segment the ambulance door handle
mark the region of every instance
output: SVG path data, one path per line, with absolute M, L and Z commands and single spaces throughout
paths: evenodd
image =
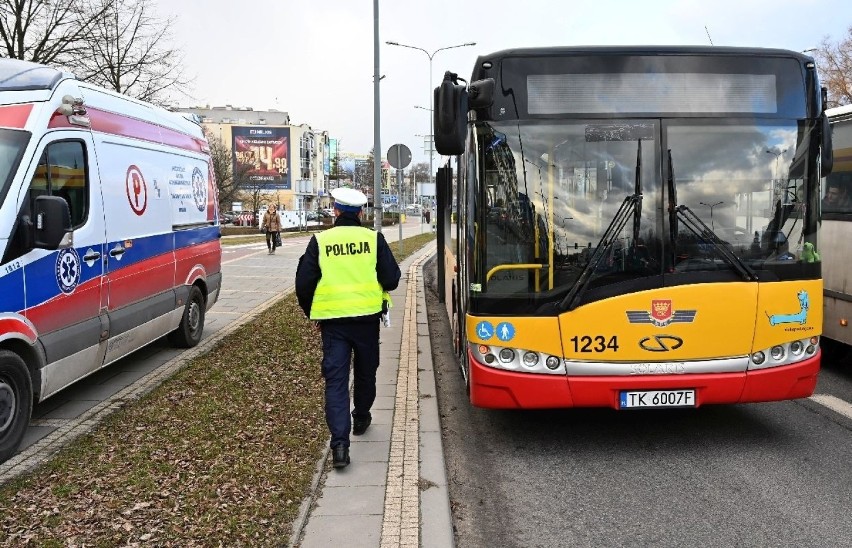
M 98 252 L 90 252 L 92 253 L 86 255 L 83 257 L 84 261 L 88 262 L 98 260 L 101 256 L 102 255 Z
M 117 246 L 110 250 L 109 255 L 112 257 L 120 257 L 125 252 L 125 248 L 120 246 Z

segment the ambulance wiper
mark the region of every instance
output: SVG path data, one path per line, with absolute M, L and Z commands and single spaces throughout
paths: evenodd
M 642 200 L 642 194 L 635 194 L 626 197 L 601 238 L 594 252 L 569 293 L 560 304 L 560 309 L 567 310 L 574 309 L 579 303 L 580 299 L 586 290 L 592 275 L 600 262 L 614 243 L 630 217 L 636 211 Z
M 676 209 L 678 215 L 682 223 L 695 235 L 702 240 L 712 245 L 717 253 L 743 277 L 747 281 L 757 281 L 758 277 L 757 273 L 726 246 L 710 227 L 709 227 L 689 208 L 685 205 L 679 205 Z

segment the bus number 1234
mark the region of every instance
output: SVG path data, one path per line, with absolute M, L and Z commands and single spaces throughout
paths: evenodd
M 599 352 L 603 352 L 609 349 L 616 351 L 618 350 L 617 336 L 612 336 L 607 340 L 605 336 L 575 336 L 570 339 L 574 347 L 574 352 L 584 353 Z

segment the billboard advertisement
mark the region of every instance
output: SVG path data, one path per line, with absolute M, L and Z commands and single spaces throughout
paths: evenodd
M 324 155 L 323 168 L 325 177 L 330 175 L 330 149 L 331 151 L 330 143 L 326 142 L 324 146 Z
M 289 146 L 290 142 L 290 129 L 285 127 L 254 127 L 232 127 L 233 141 L 232 145 L 234 174 L 245 182 L 245 189 L 260 188 L 268 190 L 291 190 Z

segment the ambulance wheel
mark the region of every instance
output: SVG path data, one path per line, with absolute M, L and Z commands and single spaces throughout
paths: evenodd
M 188 298 L 182 318 L 179 326 L 176 330 L 169 334 L 169 340 L 172 345 L 182 348 L 190 348 L 196 346 L 201 340 L 204 325 L 206 306 L 202 292 L 197 286 L 192 286 Z
M 17 354 L 6 350 L 0 350 L 0 462 L 5 461 L 15 454 L 26 432 L 31 416 L 33 400 L 32 383 L 26 364 Z

